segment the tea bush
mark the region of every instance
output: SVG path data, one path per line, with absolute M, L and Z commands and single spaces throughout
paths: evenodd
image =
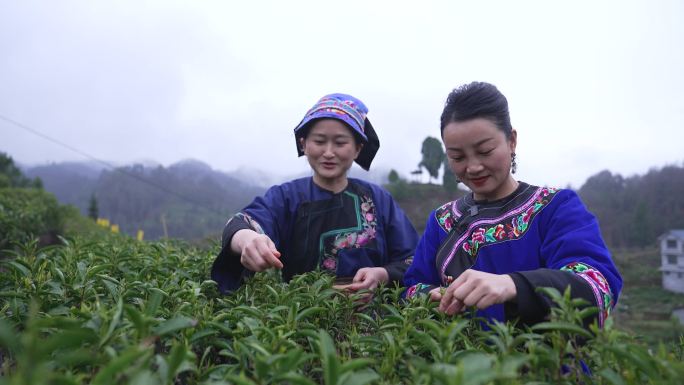
M 40 189 L 30 188 L 7 188 L 0 188 L 0 251 L 10 248 L 12 242 L 22 242 L 27 241 L 37 236 L 62 233 L 64 225 L 63 210 L 53 195 Z
M 146 243 L 113 236 L 95 241 L 78 238 L 63 239 L 63 244 L 39 249 L 35 241 L 22 243 L 9 259 L 0 260 L 0 384 L 444 384 L 679 384 L 684 376 L 681 340 L 653 351 L 612 327 L 610 320 L 605 329 L 584 329 L 580 325 L 588 310 L 578 310 L 577 304 L 566 295 L 549 291 L 559 304 L 550 321 L 524 330 L 502 323 L 487 324 L 466 316 L 446 317 L 423 297 L 403 302 L 400 288 L 381 288 L 365 306 L 359 302 L 359 295 L 348 295 L 332 288 L 332 278 L 319 272 L 301 275 L 286 284 L 274 273 L 260 273 L 232 295 L 221 296 L 207 276 L 217 248 L 203 251 L 175 241 Z

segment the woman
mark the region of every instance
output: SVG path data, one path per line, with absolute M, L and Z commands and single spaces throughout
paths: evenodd
M 457 200 L 444 204 L 431 213 L 423 236 L 419 242 L 414 259 L 404 278 L 408 297 L 421 292 L 429 294 L 432 300 L 440 302 L 439 310 L 452 315 L 472 306 L 478 307 L 480 316 L 501 321 L 517 320 L 525 324 L 533 324 L 548 318 L 552 302 L 536 289 L 540 287 L 553 287 L 562 292 L 569 286 L 572 296 L 584 298 L 599 309 L 598 318 L 600 326 L 616 302 L 622 286 L 622 280 L 601 237 L 597 221 L 572 190 L 533 186 L 515 180 L 517 132 L 511 126 L 507 100 L 494 85 L 474 82 L 455 89 L 448 97 L 441 118 L 441 134 L 451 169 L 459 180 L 473 192 Z
M 366 117 L 368 110 L 360 100 L 346 94 L 332 94 L 323 97 L 309 110 L 294 131 L 299 156 L 306 155 L 314 176 L 295 180 L 273 187 L 229 220 L 223 232 L 222 248 L 212 267 L 211 278 L 218 282 L 220 291 L 224 293 L 237 289 L 249 274 L 271 268 L 282 269 L 283 278 L 288 281 L 293 275 L 319 269 L 353 280 L 346 290 L 373 289 L 383 282 L 400 282 L 413 254 L 418 237 L 407 217 L 386 191 L 375 184 L 346 177 L 354 161 L 367 171 L 379 147 L 379 140 L 370 122 Z

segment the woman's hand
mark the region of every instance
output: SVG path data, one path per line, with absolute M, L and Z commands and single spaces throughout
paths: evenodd
M 363 290 L 373 291 L 381 283 L 389 281 L 389 275 L 386 269 L 382 267 L 366 267 L 358 270 L 353 279 L 351 284 L 335 286 L 337 289 L 349 292 L 357 292 Z M 361 293 L 357 300 L 359 305 L 364 306 L 374 297 L 372 292 Z
M 274 243 L 267 235 L 258 233 L 252 230 L 246 229 L 242 229 L 235 233 L 231 241 L 231 249 L 236 252 L 241 252 L 241 257 L 240 262 L 246 268 L 252 271 L 257 272 L 265 270 L 272 267 L 279 269 L 283 269 L 283 264 L 279 259 L 281 255 L 276 248 Z
M 353 279 L 353 282 L 349 285 L 347 285 L 346 289 L 352 291 L 357 291 L 365 289 L 369 290 L 373 290 L 381 283 L 389 281 L 389 275 L 386 269 L 382 267 L 365 267 L 358 270 Z
M 350 284 L 344 285 L 335 285 L 334 288 L 349 292 L 357 292 L 363 290 L 373 291 L 380 283 L 387 282 L 389 279 L 389 275 L 386 269 L 382 267 L 365 267 L 358 270 Z M 372 297 L 372 293 L 367 293 L 361 297 L 361 302 L 368 302 Z
M 438 302 L 440 301 L 442 297 L 442 293 L 445 288 L 443 287 L 437 287 L 429 291 L 430 300 L 433 302 Z
M 443 293 L 433 291 L 440 289 L 440 287 L 430 292 L 433 301 L 438 295 L 440 300 L 439 310 L 449 315 L 453 315 L 462 311 L 467 307 L 471 306 L 475 306 L 479 309 L 485 309 L 495 304 L 499 304 L 514 299 L 517 294 L 514 282 L 510 276 L 506 274 L 492 274 L 470 269 L 464 272 L 445 289 Z

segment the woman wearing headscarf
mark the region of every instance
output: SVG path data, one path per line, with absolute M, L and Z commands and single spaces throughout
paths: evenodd
M 367 171 L 380 146 L 376 132 L 367 117 L 368 109 L 360 100 L 345 94 L 331 94 L 323 97 L 310 109 L 294 130 L 298 156 L 305 155 L 314 175 L 271 187 L 268 191 L 230 218 L 223 231 L 222 248 L 212 267 L 211 276 L 218 283 L 220 291 L 224 293 L 237 289 L 248 275 L 271 268 L 281 269 L 283 278 L 287 281 L 297 274 L 319 269 L 352 280 L 346 290 L 373 289 L 381 283 L 400 282 L 414 252 L 418 237 L 410 221 L 386 190 L 375 184 L 346 176 L 354 161 Z

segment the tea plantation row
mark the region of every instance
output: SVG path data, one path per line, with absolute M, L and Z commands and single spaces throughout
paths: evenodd
M 608 324 L 604 330 L 581 328 L 581 313 L 568 298 L 555 294 L 560 305 L 551 321 L 525 330 L 502 324 L 493 324 L 483 328 L 480 321 L 463 316 L 447 318 L 424 299 L 402 302 L 399 288 L 381 288 L 367 305 L 361 306 L 356 298 L 331 288 L 332 278 L 314 271 L 284 284 L 275 274 L 259 274 L 233 295 L 221 296 L 207 274 L 216 250 L 201 250 L 176 242 L 147 243 L 116 236 L 90 241 L 78 238 L 62 239 L 62 244 L 39 249 L 34 241 L 21 244 L 0 262 L 0 384 L 438 384 L 541 384 L 545 383 L 626 384 L 679 384 L 684 376 L 681 340 L 652 351 Z

